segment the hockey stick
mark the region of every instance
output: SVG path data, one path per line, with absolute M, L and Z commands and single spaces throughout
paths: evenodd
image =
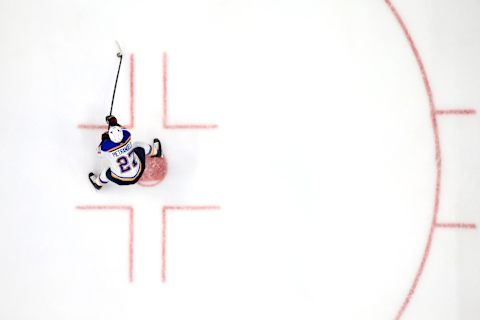
M 114 100 L 117 84 L 120 70 L 123 57 L 123 54 L 120 46 L 118 42 L 116 41 L 117 46 L 118 48 L 117 57 L 120 59 L 116 77 L 113 93 L 111 104 L 111 107 L 109 116 L 111 116 L 112 115 Z

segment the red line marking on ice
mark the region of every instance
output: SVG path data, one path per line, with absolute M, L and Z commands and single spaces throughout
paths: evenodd
M 134 114 L 135 114 L 134 109 L 134 88 L 135 65 L 134 54 L 130 54 L 130 74 L 129 78 L 130 88 L 130 122 L 128 126 L 125 128 L 130 129 L 134 127 L 134 119 L 135 121 Z
M 476 110 L 474 109 L 447 109 L 443 110 L 437 110 L 435 111 L 436 115 L 474 115 L 476 114 Z
M 129 213 L 129 234 L 128 253 L 129 251 L 128 258 L 129 282 L 133 282 L 134 260 L 134 210 L 132 206 L 112 205 L 85 205 L 81 206 L 76 206 L 76 209 L 81 210 L 127 210 Z
M 165 51 L 163 54 L 163 77 L 162 75 L 163 81 L 163 127 L 166 129 L 215 129 L 219 126 L 215 124 L 169 124 L 168 117 L 168 56 Z
M 476 224 L 458 223 L 436 223 L 436 225 L 435 226 L 439 228 L 452 228 L 469 229 L 476 229 Z
M 163 206 L 162 211 L 162 232 L 161 257 L 162 261 L 161 266 L 161 278 L 163 283 L 167 282 L 166 281 L 166 270 L 167 272 L 166 256 L 167 248 L 166 250 L 167 240 L 167 211 L 172 210 L 219 210 L 221 206 L 211 205 L 208 206 Z
M 130 109 L 129 111 L 130 115 L 129 124 L 125 125 L 123 125 L 124 128 L 129 129 L 133 129 L 134 127 L 134 71 L 134 62 L 135 62 L 134 58 L 134 54 L 130 54 L 130 70 L 129 74 L 130 90 Z M 95 130 L 100 129 L 105 130 L 109 127 L 107 125 L 89 124 L 80 124 L 79 123 L 78 128 L 83 129 L 91 129 Z
M 133 206 L 129 211 L 129 282 L 133 282 L 134 261 L 134 211 Z
M 166 213 L 166 209 L 165 206 L 162 210 L 162 241 L 161 246 L 162 250 L 161 255 L 161 276 L 162 282 L 166 282 L 166 234 L 167 224 Z
M 434 136 L 436 170 L 436 174 L 434 204 L 432 220 L 429 230 L 427 241 L 421 261 L 411 286 L 396 316 L 397 320 L 401 318 L 409 304 L 415 292 L 429 256 L 433 239 L 439 211 L 442 166 L 441 151 L 439 137 L 439 132 L 436 115 L 436 107 L 434 102 L 432 90 L 430 84 L 422 59 L 409 31 L 399 13 L 390 0 L 385 0 L 385 1 L 401 28 L 406 38 L 413 53 L 422 78 L 429 103 L 431 124 Z

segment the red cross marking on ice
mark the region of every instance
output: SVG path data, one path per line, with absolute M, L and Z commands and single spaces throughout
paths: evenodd
M 162 57 L 163 62 L 162 81 L 163 79 L 162 120 L 162 125 L 164 129 L 186 129 L 191 130 L 215 129 L 219 126 L 215 124 L 171 124 L 168 120 L 168 89 L 167 85 L 168 81 L 168 57 L 165 51 Z M 133 283 L 134 259 L 134 210 L 133 206 L 109 205 L 80 205 L 75 208 L 81 210 L 129 210 L 129 268 L 129 281 Z M 161 256 L 162 260 L 161 275 L 162 282 L 166 282 L 166 233 L 167 229 L 166 218 L 166 214 L 168 210 L 218 210 L 221 206 L 213 205 L 169 205 L 162 208 L 162 219 L 161 234 L 162 232 Z M 135 59 L 134 54 L 130 54 L 129 58 L 130 66 L 129 72 L 130 96 L 129 123 L 123 126 L 127 129 L 135 128 Z M 79 124 L 78 129 L 101 130 L 106 130 L 108 126 L 100 124 Z M 146 182 L 141 180 L 139 184 L 143 186 L 153 186 L 159 183 L 155 181 Z M 163 160 L 163 167 L 160 169 L 166 171 L 166 162 L 161 158 L 154 158 Z M 144 176 L 149 175 L 146 169 Z M 152 160 L 148 158 L 147 162 Z

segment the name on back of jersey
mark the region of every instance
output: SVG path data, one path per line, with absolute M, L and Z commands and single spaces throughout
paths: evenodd
M 126 153 L 132 149 L 132 143 L 131 141 L 123 147 L 119 149 L 112 152 L 111 153 L 114 157 L 118 157 Z

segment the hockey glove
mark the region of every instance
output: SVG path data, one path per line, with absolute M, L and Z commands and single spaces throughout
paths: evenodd
M 102 142 L 109 139 L 109 134 L 107 130 L 106 132 L 102 133 L 101 138 L 101 140 Z
M 108 117 L 107 115 L 105 119 L 107 123 L 109 126 L 119 126 L 119 125 L 115 116 L 109 115 Z

